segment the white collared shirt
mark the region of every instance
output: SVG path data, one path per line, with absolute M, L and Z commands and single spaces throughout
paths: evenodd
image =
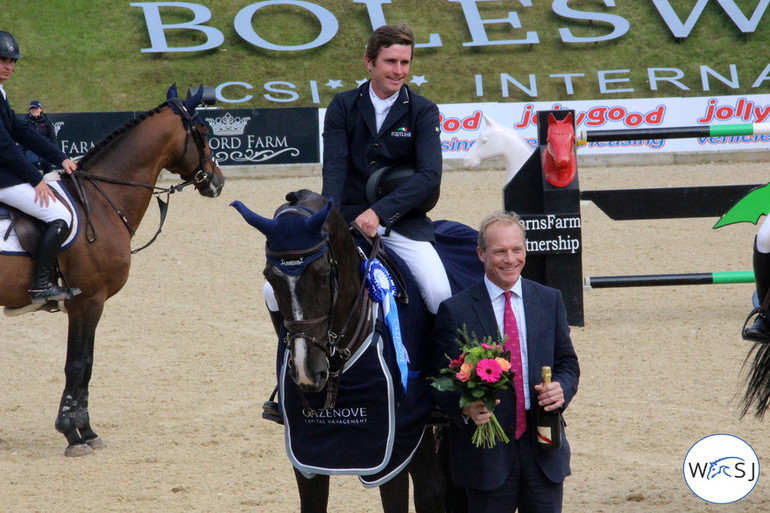
M 525 319 L 522 289 L 522 281 L 520 277 L 510 290 L 512 291 L 511 300 L 512 307 L 517 323 L 521 353 L 522 369 L 524 387 L 525 403 L 526 410 L 530 410 L 530 400 L 528 358 L 526 317 Z M 504 333 L 505 291 L 490 281 L 485 274 L 484 280 L 492 305 L 500 334 Z
M 376 121 L 376 130 L 379 131 L 390 109 L 397 99 L 400 92 L 400 90 L 393 95 L 385 99 L 382 99 L 377 96 L 370 85 L 369 88 L 369 95 L 375 111 Z
M 2 93 L 3 99 L 7 100 L 7 96 L 2 84 L 0 84 L 0 93 Z

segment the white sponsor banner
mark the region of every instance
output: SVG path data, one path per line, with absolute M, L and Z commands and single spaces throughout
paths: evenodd
M 543 102 L 440 104 L 443 154 L 445 159 L 462 158 L 486 126 L 482 116 L 488 116 L 498 123 L 513 129 L 526 140 L 532 148 L 537 147 L 537 110 L 575 110 L 576 132 L 598 130 L 652 129 L 664 132 L 666 128 L 690 127 L 705 127 L 724 124 L 745 124 L 770 122 L 770 95 L 761 94 L 748 96 L 723 96 L 684 98 L 665 98 Z M 579 155 L 599 156 L 604 155 L 709 152 L 770 149 L 770 135 L 750 135 L 723 137 L 696 137 L 677 139 L 667 139 L 664 133 L 636 141 L 617 141 L 595 142 L 579 148 Z

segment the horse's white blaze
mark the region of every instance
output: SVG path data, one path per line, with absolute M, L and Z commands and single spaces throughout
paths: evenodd
M 294 362 L 294 367 L 297 373 L 297 385 L 304 385 L 315 386 L 315 382 L 307 375 L 308 341 L 303 337 L 299 337 L 294 340 L 294 350 L 293 354 Z M 294 320 L 303 320 L 304 316 L 302 308 L 298 300 L 296 292 L 296 285 L 299 277 L 295 276 L 285 276 L 290 292 L 292 314 Z

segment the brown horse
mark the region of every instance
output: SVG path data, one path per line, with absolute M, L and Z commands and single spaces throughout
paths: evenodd
M 66 311 L 69 321 L 65 371 L 66 381 L 55 426 L 68 440 L 67 456 L 81 456 L 105 445 L 91 428 L 88 409 L 88 387 L 92 371 L 95 333 L 106 300 L 121 290 L 127 280 L 131 261 L 131 238 L 142 220 L 153 194 L 161 192 L 169 194 L 191 183 L 202 196 L 217 197 L 224 183 L 224 178 L 209 147 L 207 127 L 195 113 L 195 107 L 199 104 L 203 89 L 186 101 L 177 98 L 176 86 L 169 88 L 166 102 L 136 118 L 104 139 L 83 157 L 75 174 L 63 177 L 62 182 L 76 202 L 82 228 L 75 242 L 58 256 L 59 268 L 70 286 L 80 289 L 81 293 L 63 304 L 30 305 L 29 289 L 34 265 L 32 256 L 0 255 L 0 302 L 8 316 L 39 309 L 52 311 L 58 308 Z M 160 189 L 155 185 L 163 168 L 178 175 L 186 182 L 169 189 Z

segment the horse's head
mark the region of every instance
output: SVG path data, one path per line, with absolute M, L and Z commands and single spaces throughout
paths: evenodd
M 575 177 L 577 166 L 577 160 L 575 150 L 575 134 L 572 113 L 569 113 L 563 120 L 557 120 L 553 114 L 549 114 L 548 119 L 547 142 L 543 167 L 545 176 L 549 183 L 558 187 L 563 187 L 570 184 Z
M 302 390 L 315 393 L 324 387 L 329 376 L 331 358 L 337 349 L 336 336 L 332 332 L 331 317 L 338 286 L 334 257 L 325 224 L 332 209 L 332 204 L 319 195 L 306 190 L 286 195 L 289 202 L 278 209 L 272 219 L 262 217 L 250 210 L 239 201 L 231 203 L 251 226 L 256 228 L 267 237 L 266 248 L 267 261 L 264 271 L 265 277 L 274 290 L 288 335 L 290 358 L 289 372 L 292 379 Z M 310 201 L 297 202 L 303 196 L 307 196 Z
M 464 167 L 469 168 L 478 168 L 483 160 L 501 156 L 505 162 L 506 172 L 506 183 L 511 180 L 527 160 L 532 153 L 532 149 L 525 140 L 514 130 L 496 122 L 492 118 L 482 115 L 486 125 L 480 132 L 478 137 L 464 157 Z
M 178 160 L 168 165 L 167 170 L 179 174 L 181 178 L 192 183 L 202 196 L 217 197 L 221 192 L 225 179 L 209 145 L 208 136 L 208 128 L 196 109 L 202 99 L 203 91 L 203 86 L 192 96 L 186 100 L 181 100 L 177 95 L 176 84 L 169 88 L 167 95 L 167 103 L 170 109 L 180 117 L 186 133 L 182 142 L 183 146 Z
M 485 127 L 481 130 L 477 139 L 466 154 L 464 158 L 464 166 L 467 168 L 478 168 L 483 160 L 501 156 L 508 150 L 500 130 L 501 125 L 484 115 Z

